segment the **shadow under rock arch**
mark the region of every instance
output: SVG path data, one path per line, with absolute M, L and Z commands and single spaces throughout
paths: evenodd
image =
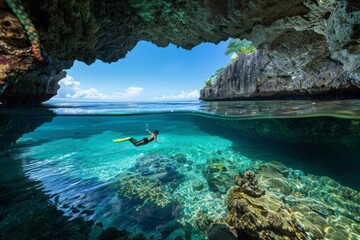
M 333 142 L 326 143 L 315 137 L 308 142 L 301 142 L 280 140 L 270 135 L 266 136 L 259 136 L 254 131 L 252 135 L 246 134 L 242 135 L 242 132 L 226 125 L 221 123 L 229 120 L 225 120 L 199 117 L 195 121 L 203 131 L 229 139 L 232 143 L 231 149 L 243 155 L 252 160 L 261 160 L 265 162 L 274 161 L 283 162 L 286 166 L 304 171 L 306 174 L 321 175 L 330 177 L 344 185 L 360 191 L 360 177 L 358 173 L 360 166 L 360 146 L 356 145 L 350 147 L 342 144 L 336 144 L 336 136 L 328 136 L 333 138 Z M 261 127 L 257 121 L 247 120 L 249 124 L 253 124 L 252 128 Z M 327 118 L 312 118 L 307 121 L 327 121 Z M 289 121 L 299 121 L 299 119 L 286 119 Z M 338 119 L 338 121 L 350 121 L 346 119 Z M 261 121 L 273 121 L 270 119 L 264 119 Z

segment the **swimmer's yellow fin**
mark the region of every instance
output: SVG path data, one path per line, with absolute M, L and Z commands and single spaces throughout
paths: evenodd
M 117 143 L 129 140 L 131 139 L 131 137 L 128 137 L 124 138 L 120 138 L 111 140 L 115 143 Z

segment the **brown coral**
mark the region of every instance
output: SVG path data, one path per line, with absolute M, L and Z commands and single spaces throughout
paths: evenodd
M 256 239 L 305 239 L 305 233 L 294 227 L 297 220 L 291 221 L 291 215 L 282 202 L 272 195 L 270 194 L 265 194 L 265 191 L 260 188 L 253 172 L 248 170 L 242 174 L 243 178 L 240 183 L 240 186 L 236 186 L 229 191 L 228 198 L 228 208 L 230 213 L 227 221 L 229 225 L 239 231 L 245 231 L 247 234 Z
M 249 170 L 248 170 L 244 172 L 242 176 L 243 177 L 239 184 L 240 188 L 240 190 L 250 196 L 257 197 L 259 197 L 266 193 L 265 192 L 258 184 L 258 182 L 256 178 L 255 177 L 255 173 Z

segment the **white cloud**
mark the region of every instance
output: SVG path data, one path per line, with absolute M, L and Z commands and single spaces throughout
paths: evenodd
M 187 92 L 183 90 L 181 90 L 181 92 L 177 95 L 164 95 L 161 97 L 157 97 L 154 99 L 159 100 L 176 100 L 193 99 L 198 99 L 199 97 L 199 92 L 198 90 L 194 90 L 189 92 Z
M 68 75 L 66 77 L 59 81 L 60 88 L 58 91 L 57 97 L 61 97 L 77 99 L 105 99 L 108 97 L 104 94 L 100 93 L 97 89 L 93 88 L 87 89 L 85 90 L 81 88 L 81 84 L 72 77 Z
M 129 87 L 123 92 L 113 93 L 109 94 L 104 94 L 100 92 L 94 88 L 86 89 L 82 89 L 80 82 L 77 81 L 72 77 L 68 75 L 66 77 L 59 81 L 60 88 L 58 91 L 57 97 L 61 98 L 84 99 L 93 99 L 116 100 L 124 100 L 135 97 L 139 97 L 144 89 L 140 87 L 134 87 L 136 86 Z
M 91 88 L 86 90 L 78 89 L 77 89 L 75 93 L 71 95 L 70 93 L 66 94 L 65 96 L 68 98 L 76 98 L 93 99 L 106 99 L 107 97 L 108 96 L 101 93 L 96 89 L 95 88 Z
M 141 96 L 142 93 L 144 89 L 140 87 L 129 87 L 124 91 L 126 92 L 118 92 L 112 93 L 112 94 L 108 96 L 108 99 L 120 100 L 124 100 L 133 99 L 133 98 Z
M 120 93 L 120 95 L 130 97 L 132 97 L 141 95 L 141 94 L 144 89 L 140 87 L 129 87 L 127 88 L 125 93 Z

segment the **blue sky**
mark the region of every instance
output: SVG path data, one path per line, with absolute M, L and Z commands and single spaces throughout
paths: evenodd
M 152 43 L 141 41 L 127 54 L 126 58 L 118 60 L 117 62 L 109 64 L 98 61 L 89 66 L 81 62 L 76 62 L 72 68 L 67 70 L 68 76 L 59 83 L 61 87 L 58 93 L 57 99 L 82 100 L 129 101 L 179 100 L 188 99 L 198 99 L 199 90 L 204 86 L 204 81 L 218 69 L 224 66 L 230 61 L 230 57 L 224 55 L 228 43 L 224 41 L 218 44 L 204 43 L 190 50 L 184 50 L 173 45 L 163 48 L 158 47 Z

